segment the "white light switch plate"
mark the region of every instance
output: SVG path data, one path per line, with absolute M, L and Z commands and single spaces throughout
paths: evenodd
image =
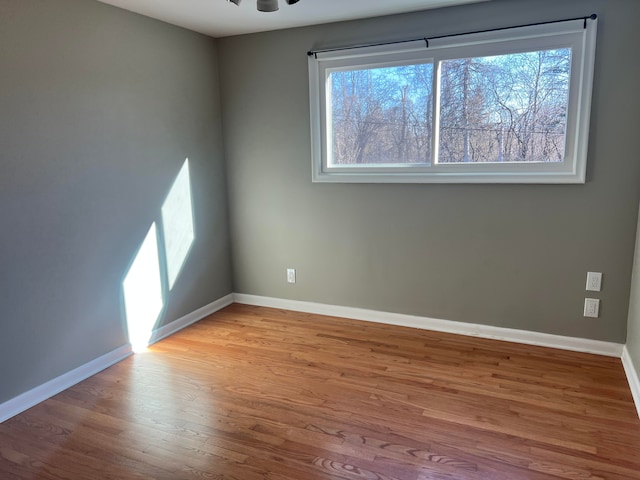
M 288 268 L 287 271 L 287 279 L 288 283 L 296 284 L 296 270 L 291 268 Z

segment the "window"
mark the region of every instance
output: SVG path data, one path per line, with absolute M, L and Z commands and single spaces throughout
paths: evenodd
M 597 20 L 590 18 L 493 31 L 366 47 L 317 52 L 309 56 L 312 137 L 313 180 L 317 182 L 498 183 L 585 183 L 590 106 Z

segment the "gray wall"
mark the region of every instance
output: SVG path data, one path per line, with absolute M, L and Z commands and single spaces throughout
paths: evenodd
M 226 38 L 219 41 L 226 162 L 227 160 L 235 292 L 358 307 L 617 342 L 625 342 L 632 261 L 640 187 L 640 137 L 638 129 L 640 63 L 634 61 L 640 41 L 640 2 L 633 0 L 498 0 L 483 3 L 398 16 Z M 307 62 L 306 51 L 311 48 L 446 34 L 595 14 L 600 16 L 587 182 L 583 185 L 362 185 L 311 183 Z M 586 271 L 604 271 L 601 312 L 599 319 L 582 318 Z M 285 267 L 298 268 L 298 284 L 286 284 Z
M 178 281 L 168 295 L 160 323 L 172 321 L 231 292 L 231 276 L 224 163 L 222 157 L 216 40 L 92 1 L 80 0 L 0 0 L 0 403 L 127 343 L 122 310 L 121 281 L 152 222 L 159 219 L 160 208 L 186 156 L 190 158 L 195 216 L 196 240 Z
M 640 217 L 638 220 L 638 227 L 636 235 L 636 241 L 631 288 L 631 292 L 629 308 L 628 324 L 627 343 L 626 345 L 637 373 L 640 374 Z

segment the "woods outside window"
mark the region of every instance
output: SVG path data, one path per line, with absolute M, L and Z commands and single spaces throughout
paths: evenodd
M 317 182 L 497 183 L 585 183 L 590 108 L 597 20 L 591 18 L 375 46 L 314 52 L 309 56 L 312 139 L 313 180 Z

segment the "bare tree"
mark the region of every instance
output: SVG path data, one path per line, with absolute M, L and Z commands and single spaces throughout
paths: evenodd
M 442 62 L 440 84 L 440 130 L 433 132 L 433 65 L 427 64 L 357 70 L 332 73 L 332 109 L 334 162 L 340 164 L 384 163 L 389 164 L 430 163 L 434 132 L 438 134 L 440 148 L 438 161 L 442 163 L 561 161 L 563 156 L 571 54 L 570 49 L 551 50 L 485 57 L 448 60 Z

